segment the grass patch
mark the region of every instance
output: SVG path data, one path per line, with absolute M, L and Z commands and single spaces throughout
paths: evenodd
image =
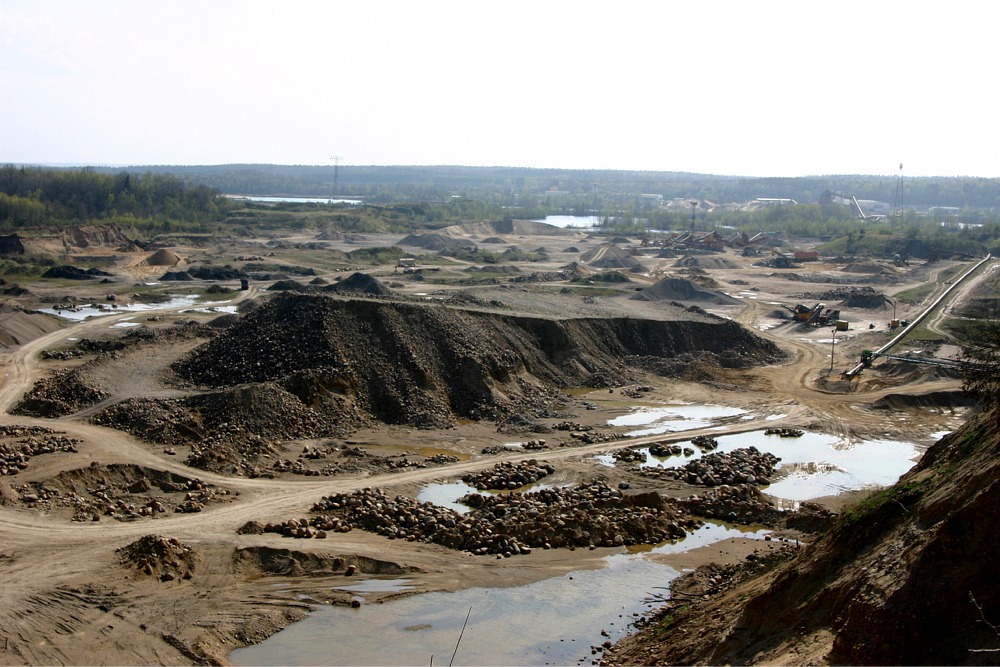
M 891 297 L 898 301 L 909 304 L 918 304 L 924 301 L 934 293 L 936 287 L 935 283 L 929 282 L 916 287 L 896 293 Z
M 841 528 L 849 528 L 878 525 L 888 518 L 900 512 L 910 512 L 909 507 L 923 496 L 928 487 L 928 478 L 918 481 L 911 481 L 894 485 L 873 493 L 854 505 L 844 509 L 840 515 L 838 522 Z

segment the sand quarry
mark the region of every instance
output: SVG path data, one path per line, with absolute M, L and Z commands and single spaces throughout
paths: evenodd
M 829 258 L 777 270 L 733 249 L 709 254 L 665 252 L 632 238 L 610 240 L 580 231 L 527 224 L 446 228 L 430 241 L 387 235 L 299 235 L 140 250 L 108 235 L 63 239 L 62 260 L 100 258 L 106 276 L 53 278 L 4 288 L 0 335 L 4 371 L 0 391 L 0 591 L 0 664 L 223 664 L 237 647 L 257 643 L 321 605 L 370 605 L 405 594 L 387 591 L 359 597 L 337 586 L 359 577 L 407 578 L 407 594 L 520 585 L 605 566 L 608 555 L 681 538 L 715 516 L 771 528 L 773 540 L 735 538 L 680 554 L 650 556 L 679 568 L 743 562 L 747 555 L 789 548 L 863 490 L 815 498 L 795 511 L 778 511 L 766 490 L 784 474 L 764 457 L 735 455 L 677 475 L 645 475 L 630 451 L 675 445 L 768 428 L 905 441 L 923 449 L 965 419 L 960 378 L 945 368 L 884 361 L 850 382 L 840 376 L 861 354 L 889 340 L 889 319 L 915 317 L 927 299 L 901 300 L 893 296 L 929 283 L 939 293 L 962 262 L 909 263 Z M 740 412 L 682 432 L 630 435 L 636 428 L 610 424 L 637 409 L 672 405 L 718 406 Z M 457 516 L 415 500 L 428 485 L 464 481 L 477 488 L 514 491 Z M 445 258 L 439 253 L 455 243 L 497 252 L 513 247 L 531 260 L 485 265 Z M 849 329 L 807 327 L 790 318 L 799 303 L 838 308 Z M 349 265 L 350 251 L 397 245 L 410 253 L 403 265 Z M 912 348 L 924 355 L 954 356 L 953 348 L 925 343 Z M 544 481 L 548 495 L 521 493 Z M 953 297 L 957 304 L 974 289 L 975 280 Z M 595 464 L 598 456 L 614 457 L 614 466 Z

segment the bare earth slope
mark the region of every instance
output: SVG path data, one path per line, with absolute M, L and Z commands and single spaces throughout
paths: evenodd
M 981 621 L 1000 617 L 1000 582 L 993 571 L 1000 556 L 996 535 L 1000 527 L 1000 435 L 995 414 L 982 414 L 929 449 L 920 463 L 894 486 L 877 493 L 843 515 L 834 529 L 776 572 L 705 601 L 698 601 L 660 622 L 673 628 L 665 635 L 660 625 L 622 642 L 604 661 L 615 664 L 797 664 L 823 662 L 835 664 L 997 664 L 1000 660 L 998 632 Z

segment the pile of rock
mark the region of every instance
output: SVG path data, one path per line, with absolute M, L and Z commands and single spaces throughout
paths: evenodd
M 15 475 L 29 467 L 29 460 L 35 456 L 58 452 L 65 452 L 76 453 L 82 441 L 78 439 L 72 438 L 43 427 L 0 426 L 0 438 L 26 436 L 14 442 L 0 442 L 0 476 Z
M 674 506 L 669 506 L 658 494 L 626 495 L 598 480 L 585 486 L 569 489 L 546 489 L 527 494 L 513 493 L 500 496 L 471 494 L 459 500 L 474 509 L 465 514 L 399 495 L 390 497 L 378 489 L 366 489 L 351 493 L 325 497 L 311 509 L 319 516 L 306 523 L 313 529 L 326 524 L 364 529 L 394 539 L 430 542 L 480 555 L 493 554 L 502 557 L 530 553 L 533 548 L 567 548 L 653 544 L 682 537 L 699 523 Z
M 117 550 L 121 563 L 127 567 L 133 568 L 142 574 L 149 576 L 156 576 L 162 581 L 171 581 L 177 578 L 191 579 L 198 560 L 197 554 L 192 549 L 175 538 L 167 538 L 157 535 L 147 535 Z
M 103 516 L 120 521 L 129 521 L 151 518 L 170 511 L 184 513 L 201 512 L 207 504 L 229 501 L 232 496 L 230 490 L 215 487 L 198 480 L 132 465 L 114 464 L 108 465 L 93 464 L 86 468 L 62 472 L 50 480 L 15 486 L 21 502 L 33 509 L 51 511 L 71 509 L 73 521 L 99 521 Z
M 691 443 L 703 451 L 710 451 L 718 448 L 718 441 L 710 436 L 704 435 L 696 436 L 691 439 Z
M 667 458 L 683 454 L 689 456 L 694 455 L 694 450 L 675 443 L 670 443 L 656 442 L 649 445 L 649 452 L 654 456 L 661 458 Z
M 554 472 L 555 468 L 547 463 L 539 463 L 534 459 L 521 462 L 504 462 L 496 464 L 492 469 L 464 475 L 461 480 L 479 490 L 513 490 L 536 482 Z
M 780 458 L 770 453 L 762 452 L 753 446 L 737 449 L 729 453 L 711 453 L 687 463 L 681 468 L 645 468 L 640 471 L 643 476 L 681 480 L 689 484 L 709 487 L 739 484 L 768 485 Z
M 612 458 L 617 462 L 622 463 L 644 463 L 647 457 L 642 449 L 634 448 L 624 448 L 611 453 Z
M 352 525 L 339 518 L 326 516 L 317 516 L 289 519 L 279 523 L 268 523 L 262 526 L 259 532 L 270 533 L 277 533 L 287 537 L 306 539 L 314 538 L 319 539 L 325 539 L 329 533 L 334 532 L 344 533 L 353 529 Z M 249 532 L 246 525 L 240 532 Z
M 65 416 L 97 403 L 112 394 L 85 376 L 79 368 L 55 373 L 52 377 L 39 380 L 18 402 L 11 410 L 11 414 L 48 418 L 55 418 Z
M 459 457 L 451 455 L 437 454 L 426 458 L 425 462 L 429 464 L 438 465 L 445 465 L 458 462 L 459 461 Z
M 687 510 L 694 515 L 744 524 L 757 524 L 769 526 L 779 525 L 784 520 L 784 513 L 776 509 L 755 484 L 738 484 L 736 485 L 724 485 L 708 490 L 701 494 L 691 496 L 681 501 Z
M 803 430 L 792 428 L 782 427 L 780 428 L 769 428 L 765 430 L 765 435 L 777 435 L 781 437 L 794 438 L 802 437 L 804 434 Z
M 585 431 L 587 432 L 577 431 L 571 431 L 569 434 L 570 438 L 584 444 L 594 444 L 619 440 L 627 437 L 622 434 L 607 432 Z

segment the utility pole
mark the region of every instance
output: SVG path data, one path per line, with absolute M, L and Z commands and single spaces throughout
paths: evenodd
M 834 367 L 834 359 L 836 339 L 836 333 L 837 331 L 835 327 L 832 331 L 833 335 L 831 347 L 831 354 L 830 375 L 832 375 Z
M 329 159 L 333 162 L 334 166 L 333 193 L 332 191 L 331 201 L 337 197 L 338 191 L 339 164 L 343 157 L 341 156 L 333 156 Z
M 894 204 L 892 215 L 892 222 L 894 226 L 897 221 L 897 217 L 901 228 L 904 221 L 903 182 L 903 164 L 899 163 L 899 174 L 897 180 Z

